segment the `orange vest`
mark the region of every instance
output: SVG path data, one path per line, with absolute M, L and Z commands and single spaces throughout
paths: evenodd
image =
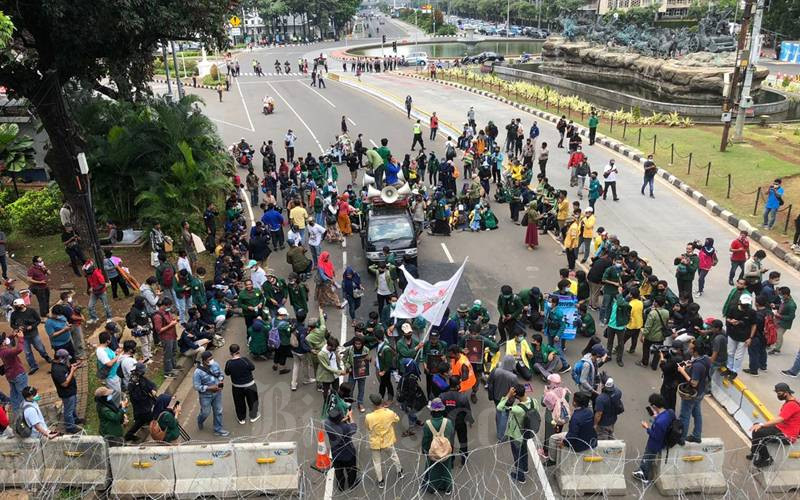
M 473 369 L 466 355 L 460 354 L 458 359 L 454 361 L 451 361 L 451 375 L 461 378 L 463 370 L 462 366 L 466 366 L 468 370 L 468 376 L 466 380 L 462 380 L 460 386 L 460 392 L 466 392 L 471 390 L 476 383 L 476 377 Z

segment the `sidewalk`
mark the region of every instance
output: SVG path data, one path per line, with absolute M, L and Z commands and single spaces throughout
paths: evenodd
M 728 244 L 738 235 L 734 228 L 713 216 L 678 189 L 657 177 L 654 200 L 639 194 L 642 178 L 642 166 L 600 145 L 589 146 L 585 139 L 583 151 L 588 155 L 592 170 L 601 171 L 611 158 L 615 159 L 620 172 L 617 183 L 619 202 L 598 200 L 596 205 L 597 227 L 603 226 L 612 234 L 617 235 L 622 243 L 646 258 L 659 278 L 666 279 L 675 290 L 673 259 L 684 251 L 686 242 L 709 237 L 714 238 L 721 263 L 708 274 L 704 295 L 694 300 L 700 304 L 703 317 L 720 317 L 722 305 L 730 289 L 727 283 L 728 271 Z M 413 96 L 415 110 L 425 115 L 435 111 L 443 124 L 459 130 L 466 119 L 466 111 L 473 105 L 479 125 L 492 119 L 500 131 L 501 143 L 505 138 L 505 125 L 513 118 L 522 118 L 526 131 L 534 120 L 538 121 L 541 133 L 538 143 L 547 142 L 551 151 L 547 171 L 552 185 L 562 188 L 569 185 L 566 149 L 557 149 L 558 135 L 554 124 L 507 104 L 469 92 L 432 82 L 409 78 L 390 73 L 362 75 L 362 87 L 369 91 L 379 91 L 400 105 L 405 95 Z M 769 371 L 755 378 L 742 373 L 740 379 L 774 412 L 780 407 L 772 392 L 774 384 L 781 381 L 792 384 L 792 380 L 781 375 L 780 370 L 789 368 L 800 345 L 797 334 L 788 332 L 781 354 L 769 357 Z M 781 283 L 800 294 L 800 275 L 768 252 L 766 267 L 782 272 Z M 571 202 L 576 199 L 575 188 L 569 188 L 568 195 Z M 753 241 L 751 251 L 755 252 L 760 246 Z M 349 83 L 358 84 L 353 78 Z

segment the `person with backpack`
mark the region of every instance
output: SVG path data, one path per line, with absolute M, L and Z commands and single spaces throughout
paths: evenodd
M 203 425 L 209 414 L 213 411 L 213 419 L 214 435 L 222 437 L 230 436 L 230 432 L 223 428 L 222 390 L 224 385 L 224 376 L 218 364 L 214 361 L 212 352 L 206 350 L 202 355 L 202 362 L 195 370 L 193 376 L 193 386 L 198 393 L 200 405 L 200 411 L 197 417 L 198 429 L 203 430 Z
M 442 493 L 449 496 L 452 492 L 453 480 L 452 476 L 453 460 L 452 452 L 454 443 L 455 427 L 452 420 L 445 418 L 446 407 L 440 398 L 435 398 L 427 405 L 432 417 L 424 422 L 421 445 L 421 450 L 426 459 L 423 475 L 421 482 L 423 487 L 427 493 Z
M 389 404 L 395 399 L 395 391 L 392 382 L 392 373 L 396 373 L 396 352 L 390 341 L 386 339 L 382 330 L 376 330 L 373 335 L 377 343 L 375 361 L 376 365 L 375 369 L 377 378 L 379 383 L 379 394 L 382 398 L 387 395 Z M 404 322 L 403 329 L 407 323 Z
M 758 468 L 769 467 L 773 461 L 765 442 L 770 440 L 777 441 L 784 445 L 796 442 L 800 431 L 800 404 L 794 395 L 794 391 L 785 383 L 779 383 L 774 386 L 777 399 L 783 402 L 778 416 L 766 422 L 754 424 L 750 429 L 752 436 L 752 441 L 750 454 L 746 458 L 753 461 L 753 465 Z
M 511 478 L 521 484 L 525 483 L 528 470 L 528 451 L 525 439 L 532 437 L 529 432 L 535 433 L 538 428 L 536 418 L 540 418 L 538 412 L 538 405 L 535 400 L 527 396 L 524 385 L 516 383 L 500 401 L 497 406 L 497 410 L 508 412 L 508 419 L 504 437 L 509 441 L 513 458 L 513 468 L 510 474 Z
M 550 444 L 550 439 L 553 434 L 557 434 L 562 432 L 564 426 L 568 423 L 572 413 L 572 409 L 569 403 L 571 391 L 567 388 L 562 386 L 562 381 L 561 376 L 557 373 L 553 373 L 548 376 L 542 399 L 542 403 L 545 409 L 545 416 L 544 420 L 545 426 L 544 445 L 543 450 L 546 461 L 546 465 L 551 466 L 556 463 L 551 457 L 552 450 Z
M 127 386 L 128 399 L 132 408 L 133 420 L 133 424 L 124 435 L 125 442 L 134 442 L 138 441 L 136 434 L 140 429 L 149 425 L 153 418 L 153 408 L 156 395 L 156 385 L 146 377 L 146 365 L 141 362 L 136 364 L 131 374 L 130 380 Z
M 181 404 L 178 400 L 172 403 L 173 396 L 169 393 L 163 393 L 156 398 L 153 408 L 152 414 L 154 418 L 150 423 L 149 430 L 150 436 L 154 441 L 172 444 L 176 444 L 179 437 L 181 437 L 181 429 L 177 419 L 181 412 Z
M 613 378 L 608 378 L 605 383 L 601 392 L 595 400 L 594 409 L 594 422 L 597 434 L 599 440 L 614 440 L 614 427 L 619 415 L 624 412 L 623 395 L 621 390 L 615 386 Z
M 231 358 L 226 361 L 224 373 L 231 378 L 232 392 L 237 419 L 240 425 L 244 425 L 246 417 L 249 409 L 250 422 L 255 422 L 260 418 L 258 389 L 252 374 L 256 368 L 250 359 L 241 357 L 239 344 L 231 344 L 229 347 Z
M 98 387 L 94 394 L 94 399 L 99 422 L 99 434 L 108 442 L 109 446 L 119 446 L 123 444 L 123 432 L 124 426 L 129 421 L 126 414 L 127 400 L 123 400 L 121 404 L 115 403 L 115 395 L 113 391 L 107 387 Z
M 352 415 L 349 410 L 346 414 L 338 408 L 334 408 L 329 411 L 327 419 L 323 423 L 331 447 L 331 459 L 338 490 L 343 492 L 351 489 L 359 484 L 356 449 L 353 443 L 352 436 L 357 432 L 357 425 L 352 420 Z
M 569 421 L 567 431 L 558 434 L 554 434 L 551 438 L 551 449 L 558 449 L 562 447 L 568 447 L 574 452 L 579 453 L 590 449 L 594 449 L 597 445 L 597 434 L 595 429 L 594 416 L 593 412 L 590 406 L 592 398 L 589 393 L 583 391 L 574 393 L 573 402 L 573 411 Z M 559 460 L 555 458 L 556 463 Z
M 650 484 L 652 468 L 659 453 L 666 448 L 677 443 L 681 436 L 672 430 L 681 426 L 673 411 L 665 408 L 665 403 L 660 394 L 654 393 L 649 396 L 647 410 L 651 417 L 651 422 L 644 421 L 640 422 L 648 436 L 644 452 L 638 469 L 632 473 L 633 477 L 640 480 L 646 485 Z
M 22 391 L 22 396 L 24 400 L 21 413 L 15 416 L 14 427 L 14 431 L 17 436 L 21 438 L 30 438 L 37 439 L 42 438 L 51 439 L 58 436 L 58 432 L 49 430 L 38 403 L 42 399 L 36 388 L 31 386 L 27 386 Z
M 414 427 L 423 425 L 416 416 L 416 413 L 424 408 L 427 402 L 427 398 L 419 383 L 421 374 L 417 364 L 413 358 L 403 358 L 401 362 L 401 369 L 402 375 L 397 387 L 397 400 L 408 419 L 408 429 L 402 433 L 402 437 L 415 436 L 415 432 Z
M 572 366 L 572 378 L 578 387 L 578 391 L 584 391 L 594 399 L 599 394 L 598 383 L 598 369 L 608 359 L 608 354 L 605 347 L 600 344 L 596 344 L 591 347 L 591 350 L 587 353 L 578 361 Z
M 502 444 L 505 440 L 508 418 L 508 412 L 497 408 L 500 402 L 517 382 L 516 365 L 517 362 L 512 354 L 505 354 L 490 373 L 487 388 L 489 399 L 493 402 L 496 409 L 495 420 L 497 441 Z
M 290 389 L 293 391 L 297 390 L 299 375 L 303 373 L 306 379 L 300 382 L 304 385 L 316 382 L 311 353 L 311 348 L 307 340 L 307 336 L 309 332 L 308 326 L 305 323 L 307 316 L 306 310 L 298 309 L 296 315 L 293 334 L 296 340 L 297 345 L 292 347 L 292 355 L 293 359 Z
M 96 376 L 98 381 L 110 389 L 115 392 L 115 398 L 118 402 L 121 397 L 121 380 L 118 373 L 119 367 L 119 356 L 122 351 L 119 347 L 115 351 L 110 347 L 111 339 L 111 333 L 105 330 L 98 335 L 98 345 L 95 352 L 96 356 L 97 368 Z
M 281 307 L 276 310 L 276 315 L 269 332 L 269 347 L 274 349 L 274 361 L 272 369 L 282 375 L 292 372 L 289 368 L 286 368 L 286 362 L 291 357 L 292 328 L 288 318 L 288 312 L 285 307 Z
M 694 340 L 689 340 L 688 345 L 688 350 L 691 356 L 691 360 L 686 365 L 678 364 L 678 372 L 692 388 L 696 391 L 694 397 L 681 399 L 680 418 L 683 428 L 682 438 L 686 441 L 700 443 L 702 431 L 702 414 L 701 403 L 709 387 L 711 375 L 711 362 L 708 356 L 699 354 Z M 694 430 L 691 436 L 688 436 L 689 424 L 692 417 L 694 418 Z
M 446 417 L 455 422 L 455 431 L 459 441 L 460 448 L 459 453 L 461 460 L 461 465 L 464 466 L 468 456 L 468 430 L 467 423 L 471 427 L 474 423 L 474 419 L 472 415 L 470 400 L 466 392 L 460 391 L 462 382 L 461 378 L 457 376 L 451 376 L 449 380 L 450 389 L 440 394 L 440 398 L 445 405 L 446 409 Z
M 151 316 L 148 312 L 147 307 L 147 303 L 144 297 L 140 295 L 135 298 L 130 310 L 125 317 L 126 326 L 129 328 L 134 339 L 137 340 L 141 349 L 143 358 L 143 363 L 147 364 L 151 361 L 153 338 L 153 326 Z
M 158 336 L 161 342 L 163 349 L 163 372 L 165 378 L 174 378 L 178 370 L 175 359 L 177 339 L 178 339 L 176 327 L 178 320 L 173 318 L 172 314 L 169 310 L 173 303 L 169 297 L 165 297 L 160 300 L 158 311 L 153 316 L 154 331 Z

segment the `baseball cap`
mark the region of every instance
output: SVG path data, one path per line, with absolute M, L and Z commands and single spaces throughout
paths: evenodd
M 784 383 L 779 383 L 774 386 L 774 390 L 776 393 L 779 392 L 785 392 L 790 394 L 794 394 L 794 391 L 792 391 L 788 384 Z
M 410 323 L 404 323 L 401 327 L 402 332 L 407 333 L 414 331 Z
M 71 357 L 69 352 L 65 349 L 58 349 L 55 354 L 56 359 L 68 359 Z
M 585 212 L 594 212 L 594 209 L 591 207 L 587 207 L 585 210 Z
M 284 307 L 282 307 L 278 309 L 277 314 L 280 315 L 288 315 L 288 312 L 286 308 Z
M 593 346 L 590 353 L 596 356 L 605 356 L 607 352 L 604 346 L 600 345 L 601 344 L 597 344 Z
M 17 298 L 19 299 L 15 299 L 12 304 L 14 306 L 22 306 L 26 304 L 22 298 Z
M 213 357 L 213 353 L 209 351 L 204 351 L 201 356 L 202 360 L 206 360 Z
M 609 388 L 609 389 L 614 387 L 614 382 L 613 378 L 608 378 L 605 383 L 605 388 Z
M 740 304 L 744 304 L 751 305 L 753 300 L 751 295 L 749 294 L 742 294 L 740 297 L 739 302 Z
M 247 264 L 247 268 L 251 268 L 256 266 L 257 265 L 257 261 L 250 259 Z

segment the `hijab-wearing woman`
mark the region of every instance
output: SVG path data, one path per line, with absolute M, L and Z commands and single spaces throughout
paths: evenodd
M 352 229 L 350 215 L 353 210 L 349 203 L 349 193 L 343 193 L 340 197 L 338 203 L 338 213 L 337 220 L 339 228 L 343 236 L 348 236 L 352 234 Z
M 175 444 L 181 434 L 177 419 L 180 414 L 181 405 L 177 401 L 171 408 L 172 396 L 170 393 L 164 393 L 157 397 L 153 409 L 153 416 L 156 420 L 159 426 L 165 433 L 163 442 Z
M 704 290 L 705 278 L 712 267 L 717 264 L 718 260 L 713 238 L 706 238 L 703 247 L 699 250 L 698 283 L 698 294 L 702 295 Z
M 348 305 L 348 311 L 351 321 L 355 322 L 355 315 L 357 310 L 361 304 L 361 299 L 364 293 L 364 290 L 361 283 L 360 275 L 352 269 L 349 265 L 345 270 L 342 281 L 342 290 Z
M 525 243 L 529 251 L 530 250 L 534 250 L 538 245 L 538 221 L 540 216 L 535 203 L 530 203 L 527 208 L 526 212 L 523 216 L 523 220 L 527 227 L 525 239 Z
M 315 292 L 316 299 L 320 307 L 333 306 L 344 309 L 345 303 L 340 301 L 335 290 L 336 286 L 335 279 L 335 270 L 328 251 L 323 251 L 320 255 L 317 264 L 317 282 Z

